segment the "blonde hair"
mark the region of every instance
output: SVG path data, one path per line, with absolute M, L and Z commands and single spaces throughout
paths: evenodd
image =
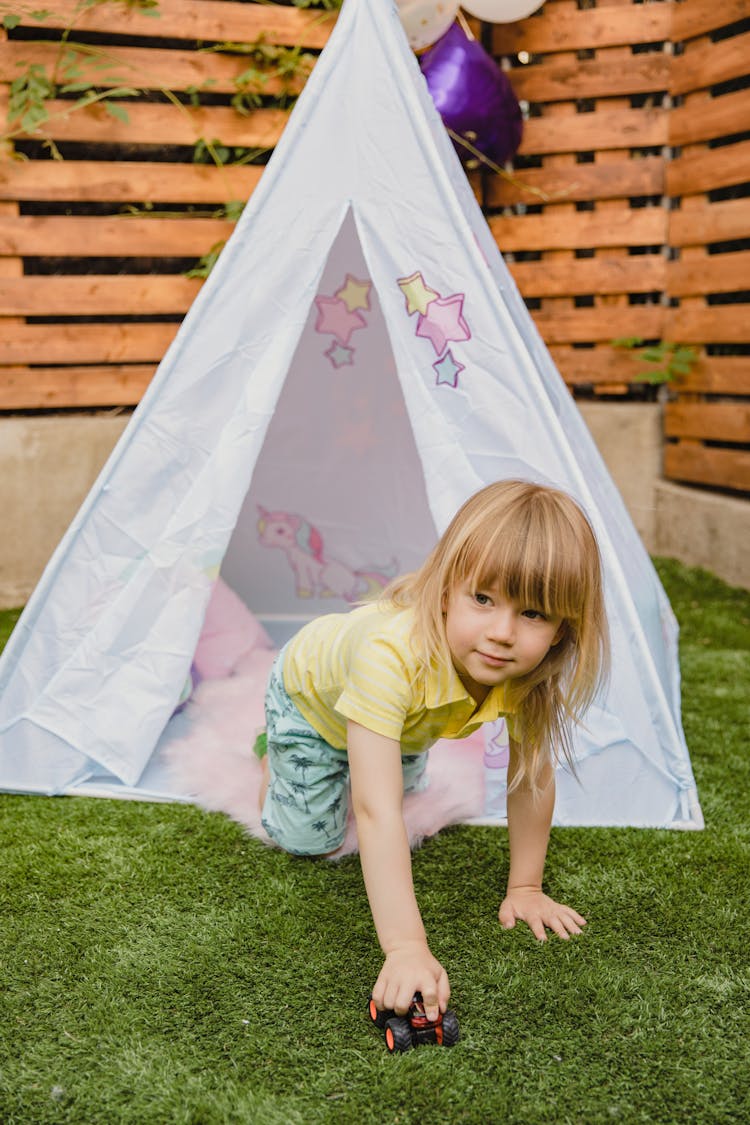
M 535 790 L 544 764 L 563 759 L 575 770 L 572 751 L 571 726 L 580 721 L 608 672 L 609 650 L 600 557 L 593 530 L 577 503 L 560 490 L 512 479 L 488 485 L 464 503 L 420 569 L 395 580 L 383 592 L 383 598 L 400 607 L 413 607 L 415 614 L 413 639 L 422 667 L 451 658 L 445 631 L 444 605 L 454 587 L 467 581 L 478 590 L 496 586 L 509 600 L 563 621 L 559 638 L 532 672 L 506 683 L 507 700 L 516 717 L 521 754 L 512 782 L 512 788 L 523 782 Z

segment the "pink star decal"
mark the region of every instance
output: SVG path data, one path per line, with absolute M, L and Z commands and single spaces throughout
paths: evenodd
M 335 297 L 319 297 L 315 297 L 315 303 L 318 309 L 318 314 L 315 329 L 318 333 L 333 335 L 343 345 L 347 345 L 353 332 L 366 326 L 366 321 L 356 310 L 350 311 L 344 301 Z
M 430 340 L 438 356 L 442 355 L 449 341 L 464 341 L 472 337 L 469 328 L 462 314 L 464 294 L 455 294 L 446 298 L 438 298 L 430 302 L 425 315 L 420 315 L 416 331 L 416 335 Z

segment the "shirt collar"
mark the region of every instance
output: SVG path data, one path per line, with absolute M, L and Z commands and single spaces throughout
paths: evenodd
M 428 670 L 425 682 L 425 704 L 427 708 L 432 709 L 464 701 L 474 709 L 477 705 L 465 688 L 452 663 L 445 667 L 442 663 L 438 665 L 432 664 Z M 481 705 L 477 708 L 475 717 L 478 721 L 487 722 L 496 720 L 500 715 L 509 713 L 504 685 L 500 684 L 493 687 Z

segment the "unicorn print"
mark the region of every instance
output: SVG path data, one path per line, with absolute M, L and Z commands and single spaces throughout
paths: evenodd
M 337 597 L 349 602 L 355 602 L 372 595 L 387 585 L 398 569 L 397 560 L 391 560 L 387 567 L 370 567 L 354 570 L 336 559 L 327 557 L 321 533 L 301 516 L 288 512 L 270 511 L 258 505 L 259 519 L 257 525 L 260 544 L 266 547 L 282 549 L 294 573 L 297 596 L 301 598 L 318 597 Z

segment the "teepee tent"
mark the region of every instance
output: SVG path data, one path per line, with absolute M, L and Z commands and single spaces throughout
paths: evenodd
M 0 787 L 22 791 L 178 797 L 159 759 L 183 716 L 176 712 L 218 572 L 267 628 L 277 645 L 313 614 L 341 610 L 421 560 L 464 499 L 489 481 L 512 476 L 554 484 L 570 492 L 586 510 L 600 539 L 614 656 L 611 683 L 577 737 L 579 781 L 560 771 L 555 819 L 560 824 L 619 824 L 700 827 L 701 815 L 680 721 L 676 626 L 665 595 L 609 475 L 502 262 L 405 39 L 393 0 L 348 0 L 256 192 L 123 436 L 46 569 L 0 662 Z

